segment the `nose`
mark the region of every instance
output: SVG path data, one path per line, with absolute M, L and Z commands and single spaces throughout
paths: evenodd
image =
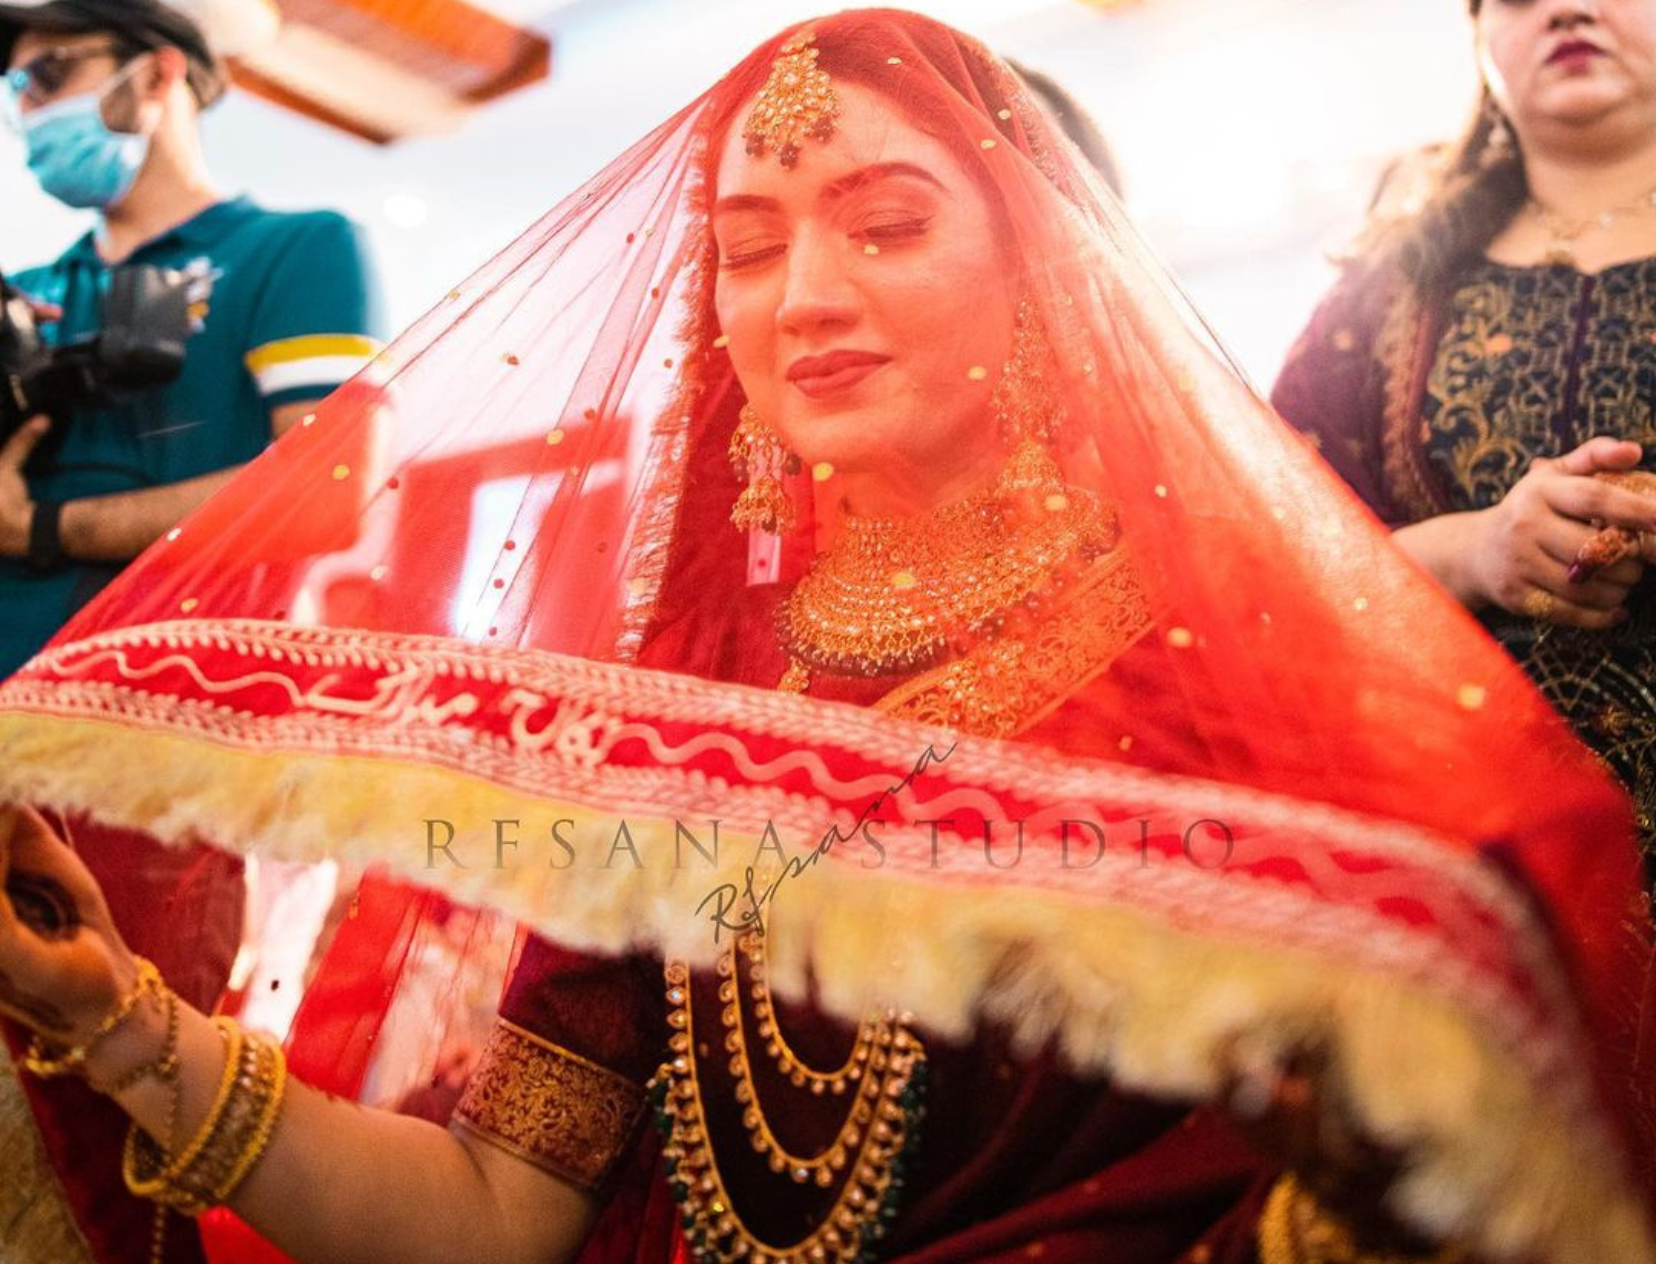
M 802 229 L 789 245 L 786 261 L 785 288 L 776 315 L 777 327 L 783 332 L 799 335 L 855 324 L 859 311 L 859 296 L 849 272 L 847 260 L 835 234 Z
M 1549 29 L 1558 30 L 1568 30 L 1578 25 L 1598 22 L 1598 9 L 1597 0 L 1562 0 L 1555 7 L 1549 18 Z

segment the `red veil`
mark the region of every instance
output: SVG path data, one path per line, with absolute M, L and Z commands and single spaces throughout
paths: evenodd
M 881 852 L 853 842 L 827 850 L 776 902 L 774 980 L 847 1017 L 888 1002 L 949 1037 L 990 1019 L 1132 1089 L 1199 1100 L 1217 1093 L 1238 1042 L 1271 1057 L 1314 1040 L 1362 1125 L 1409 1156 L 1395 1206 L 1427 1229 L 1464 1234 L 1491 1254 L 1608 1262 L 1652 1259 L 1652 1079 L 1637 1055 L 1651 959 L 1625 802 L 1497 646 L 1391 548 L 1384 533 L 1249 389 L 1205 336 L 1112 201 L 999 60 L 947 27 L 900 12 L 863 10 L 811 23 L 820 70 L 878 92 L 903 119 L 947 145 L 995 211 L 1029 322 L 1044 332 L 1042 444 L 1068 499 L 1102 506 L 1112 525 L 1104 560 L 1018 632 L 1017 706 L 964 713 L 925 681 L 813 681 L 804 697 L 775 689 L 789 663 L 774 632 L 775 605 L 839 528 L 833 480 L 788 474 L 800 515 L 776 548 L 728 525 L 741 486 L 726 459 L 743 397 L 712 310 L 716 268 L 707 210 L 718 155 L 795 31 L 768 42 L 546 216 L 111 587 L 0 692 L 0 792 L 68 814 L 88 848 L 115 832 L 284 860 L 378 864 L 461 903 L 502 909 L 552 939 L 587 950 L 665 952 L 706 964 L 717 950 L 703 898 L 776 840 L 795 857 L 878 816 Z M 330 1018 L 375 1015 L 411 937 L 407 890 L 378 886 L 344 921 L 386 896 L 357 942 L 373 983 Z M 93 1156 L 39 1095 L 59 1155 Z M 362 1022 L 333 1023 L 325 1051 L 370 1039 Z M 716 819 L 718 861 L 684 846 Z M 155 918 L 135 909 L 129 930 L 140 949 Z M 823 141 L 799 140 L 800 171 Z

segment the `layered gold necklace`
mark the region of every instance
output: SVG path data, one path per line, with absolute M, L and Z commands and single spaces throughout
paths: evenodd
M 791 662 L 780 688 L 802 692 L 814 672 L 863 677 L 920 672 L 1000 631 L 1011 613 L 1038 608 L 1069 576 L 1112 546 L 1113 524 L 1093 496 L 1064 487 L 1050 458 L 1033 442 L 1020 446 L 994 490 L 906 520 L 847 517 L 835 546 L 820 556 L 780 610 L 780 635 Z
M 670 1035 L 669 1059 L 651 1083 L 670 1186 L 681 1207 L 686 1240 L 700 1264 L 866 1264 L 895 1212 L 904 1156 L 913 1145 L 924 1105 L 925 1051 L 903 1017 L 889 1011 L 864 1018 L 843 1064 L 829 1071 L 809 1067 L 783 1037 L 765 972 L 763 932 L 744 934 L 717 963 L 718 995 L 724 1047 L 747 1142 L 775 1174 L 795 1185 L 837 1191 L 827 1211 L 796 1241 L 764 1241 L 750 1226 L 719 1165 L 696 1063 L 709 1046 L 705 1034 L 698 1043 L 689 970 L 682 962 L 669 962 L 665 969 Z M 784 1141 L 776 1129 L 774 1103 L 767 1109 L 754 1074 L 752 1049 L 760 1046 L 777 1075 L 812 1103 L 843 1100 L 843 1119 L 830 1143 L 810 1151 Z M 763 1191 L 743 1190 L 745 1198 L 763 1200 Z

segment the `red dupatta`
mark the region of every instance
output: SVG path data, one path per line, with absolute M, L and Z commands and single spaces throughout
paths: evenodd
M 888 1001 L 951 1035 L 988 1016 L 1131 1089 L 1202 1099 L 1218 1092 L 1238 1041 L 1276 1057 L 1311 1039 L 1324 1046 L 1361 1125 L 1409 1155 L 1396 1206 L 1421 1227 L 1546 1260 L 1644 1260 L 1651 1253 L 1651 1078 L 1636 1056 L 1651 962 L 1624 802 L 1502 653 L 1417 573 L 1201 335 L 1115 206 L 998 61 L 965 37 L 914 15 L 866 10 L 811 23 L 823 71 L 882 93 L 899 115 L 948 145 L 996 210 L 1025 300 L 1049 338 L 1050 455 L 1067 489 L 1110 507 L 1143 611 L 1137 656 L 1072 682 L 1060 708 L 1018 742 L 945 731 L 916 720 L 701 677 L 751 678 L 724 665 L 750 575 L 747 544 L 723 522 L 740 488 L 724 461 L 742 399 L 712 308 L 717 275 L 706 210 L 717 152 L 774 66 L 787 35 L 770 41 L 567 200 L 400 339 L 374 368 L 376 388 L 343 391 L 131 570 L 0 691 L 0 791 L 172 842 L 195 840 L 281 859 L 378 863 L 461 902 L 497 907 L 571 947 L 712 958 L 710 912 L 775 833 L 799 870 L 777 905 L 773 979 L 845 1016 Z M 334 512 L 356 517 L 351 545 L 301 555 L 279 600 L 257 560 L 282 555 L 302 525 Z M 831 478 L 781 550 L 789 583 L 836 513 Z M 681 824 L 720 820 L 719 861 L 675 866 Z M 1091 822 L 1111 844 L 1088 868 L 1064 864 L 1067 820 Z M 1024 853 L 1014 870 L 984 866 L 983 834 L 1019 826 Z M 884 858 L 835 841 L 878 818 Z M 568 865 L 549 840 L 558 821 L 590 843 Z M 497 863 L 499 820 L 523 823 L 511 864 Z M 621 820 L 640 864 L 611 864 Z

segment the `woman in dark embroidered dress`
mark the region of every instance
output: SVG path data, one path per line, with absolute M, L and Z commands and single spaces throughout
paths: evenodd
M 1300 337 L 1273 392 L 1273 400 L 1395 532 L 1394 539 L 1480 618 L 1634 794 L 1649 875 L 1656 882 L 1656 591 L 1642 579 L 1642 565 L 1656 559 L 1656 463 L 1656 5 L 1647 0 L 1470 0 L 1484 82 L 1480 107 L 1466 136 L 1445 156 L 1435 186 L 1424 199 L 1394 196 L 1408 213 L 1378 217 L 1367 243 Z M 1616 564 L 1596 567 L 1578 553 L 1604 522 L 1638 533 Z

